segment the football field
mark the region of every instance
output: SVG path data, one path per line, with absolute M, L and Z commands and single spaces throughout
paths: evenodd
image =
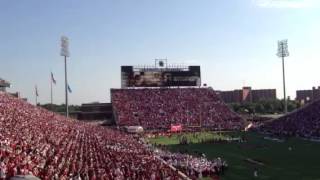
M 196 135 L 192 134 L 183 134 L 192 143 L 184 145 L 179 145 L 179 135 L 174 135 L 170 137 L 160 137 L 148 139 L 151 143 L 162 144 L 171 151 L 175 152 L 179 151 L 194 154 L 204 153 L 208 159 L 220 157 L 225 160 L 226 160 L 229 166 L 224 175 L 221 176 L 221 179 L 226 180 L 268 179 L 273 180 L 320 180 L 320 142 L 313 142 L 304 140 L 297 138 L 291 138 L 287 139 L 283 142 L 265 139 L 263 135 L 251 132 L 227 133 L 213 133 L 203 132 Z M 243 137 L 246 142 L 231 141 L 233 142 L 219 141 L 220 138 L 225 140 L 237 137 Z M 254 177 L 253 173 L 256 168 L 258 171 L 258 178 Z

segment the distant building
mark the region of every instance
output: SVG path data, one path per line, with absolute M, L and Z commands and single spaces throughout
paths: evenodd
M 14 93 L 8 93 L 11 95 L 17 98 L 20 98 L 20 93 L 18 92 Z
M 276 100 L 276 89 L 256 89 L 258 90 L 253 90 L 252 93 L 252 100 L 253 102 L 257 102 L 263 100 Z
M 111 120 L 113 119 L 113 115 L 112 104 L 110 103 L 103 103 L 93 102 L 95 103 L 82 104 L 79 111 L 71 113 L 74 114 L 75 118 L 76 118 L 79 120 Z
M 0 78 L 0 91 L 6 92 L 6 88 L 9 88 L 10 87 L 10 83 L 9 82 L 4 80 Z
M 231 91 L 216 91 L 219 96 L 220 94 L 220 96 L 224 101 L 224 102 L 228 103 L 235 102 L 242 102 L 242 90 L 233 90 Z
M 7 88 L 10 88 L 11 86 L 10 82 L 7 81 L 0 78 L 0 93 L 1 91 L 3 92 L 7 92 Z M 20 93 L 20 92 L 11 93 L 9 92 L 7 93 L 17 98 L 20 98 L 26 101 L 28 100 L 25 98 L 21 98 Z
M 320 86 L 317 87 L 319 88 L 314 87 L 310 90 L 297 90 L 296 93 L 296 100 L 301 104 L 303 104 L 308 103 L 320 98 Z
M 229 91 L 217 91 L 217 92 L 224 101 L 224 102 L 229 103 L 238 103 L 253 102 L 257 102 L 263 100 L 275 100 L 276 98 L 276 89 L 260 89 L 254 90 L 250 87 L 243 87 L 242 89 L 238 89 Z

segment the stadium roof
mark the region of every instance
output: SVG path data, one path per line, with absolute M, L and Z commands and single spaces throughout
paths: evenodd
M 0 79 L 0 87 L 10 87 L 10 83 L 7 81 L 1 78 Z

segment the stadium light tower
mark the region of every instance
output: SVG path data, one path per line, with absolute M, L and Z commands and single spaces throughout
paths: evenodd
M 277 56 L 282 58 L 282 62 L 283 78 L 283 85 L 284 101 L 284 112 L 286 115 L 287 111 L 287 99 L 286 94 L 285 77 L 285 70 L 284 57 L 288 57 L 289 56 L 288 45 L 288 40 L 286 39 L 284 40 L 278 41 L 278 51 Z
M 69 57 L 70 56 L 69 51 L 69 39 L 67 37 L 63 36 L 61 38 L 61 51 L 60 55 L 64 57 L 65 67 L 65 98 L 66 114 L 67 119 L 69 115 L 68 106 L 68 89 L 67 72 L 67 57 Z

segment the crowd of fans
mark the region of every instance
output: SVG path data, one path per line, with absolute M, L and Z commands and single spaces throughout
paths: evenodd
M 150 180 L 163 179 L 179 179 L 178 173 L 157 158 L 153 152 L 143 146 L 143 142 L 140 141 L 131 136 L 118 131 L 82 122 L 71 120 L 38 107 L 33 106 L 22 100 L 10 96 L 0 91 L 0 179 L 4 180 L 16 175 L 33 175 L 45 180 L 50 179 L 62 180 L 69 179 L 83 180 L 108 179 L 114 179 L 118 180 L 127 179 L 146 179 Z
M 213 130 L 234 130 L 243 128 L 244 124 L 242 118 L 230 110 L 226 104 L 221 100 L 212 88 L 146 88 L 142 89 L 111 89 L 111 98 L 116 117 L 117 124 L 121 126 L 134 126 L 139 125 L 146 129 L 168 129 L 173 124 L 179 124 L 185 127 L 207 127 Z
M 261 126 L 258 130 L 264 133 L 268 133 L 279 136 L 296 136 L 311 139 L 320 138 L 320 100 L 319 100 L 309 104 L 302 108 L 279 118 L 271 122 Z

